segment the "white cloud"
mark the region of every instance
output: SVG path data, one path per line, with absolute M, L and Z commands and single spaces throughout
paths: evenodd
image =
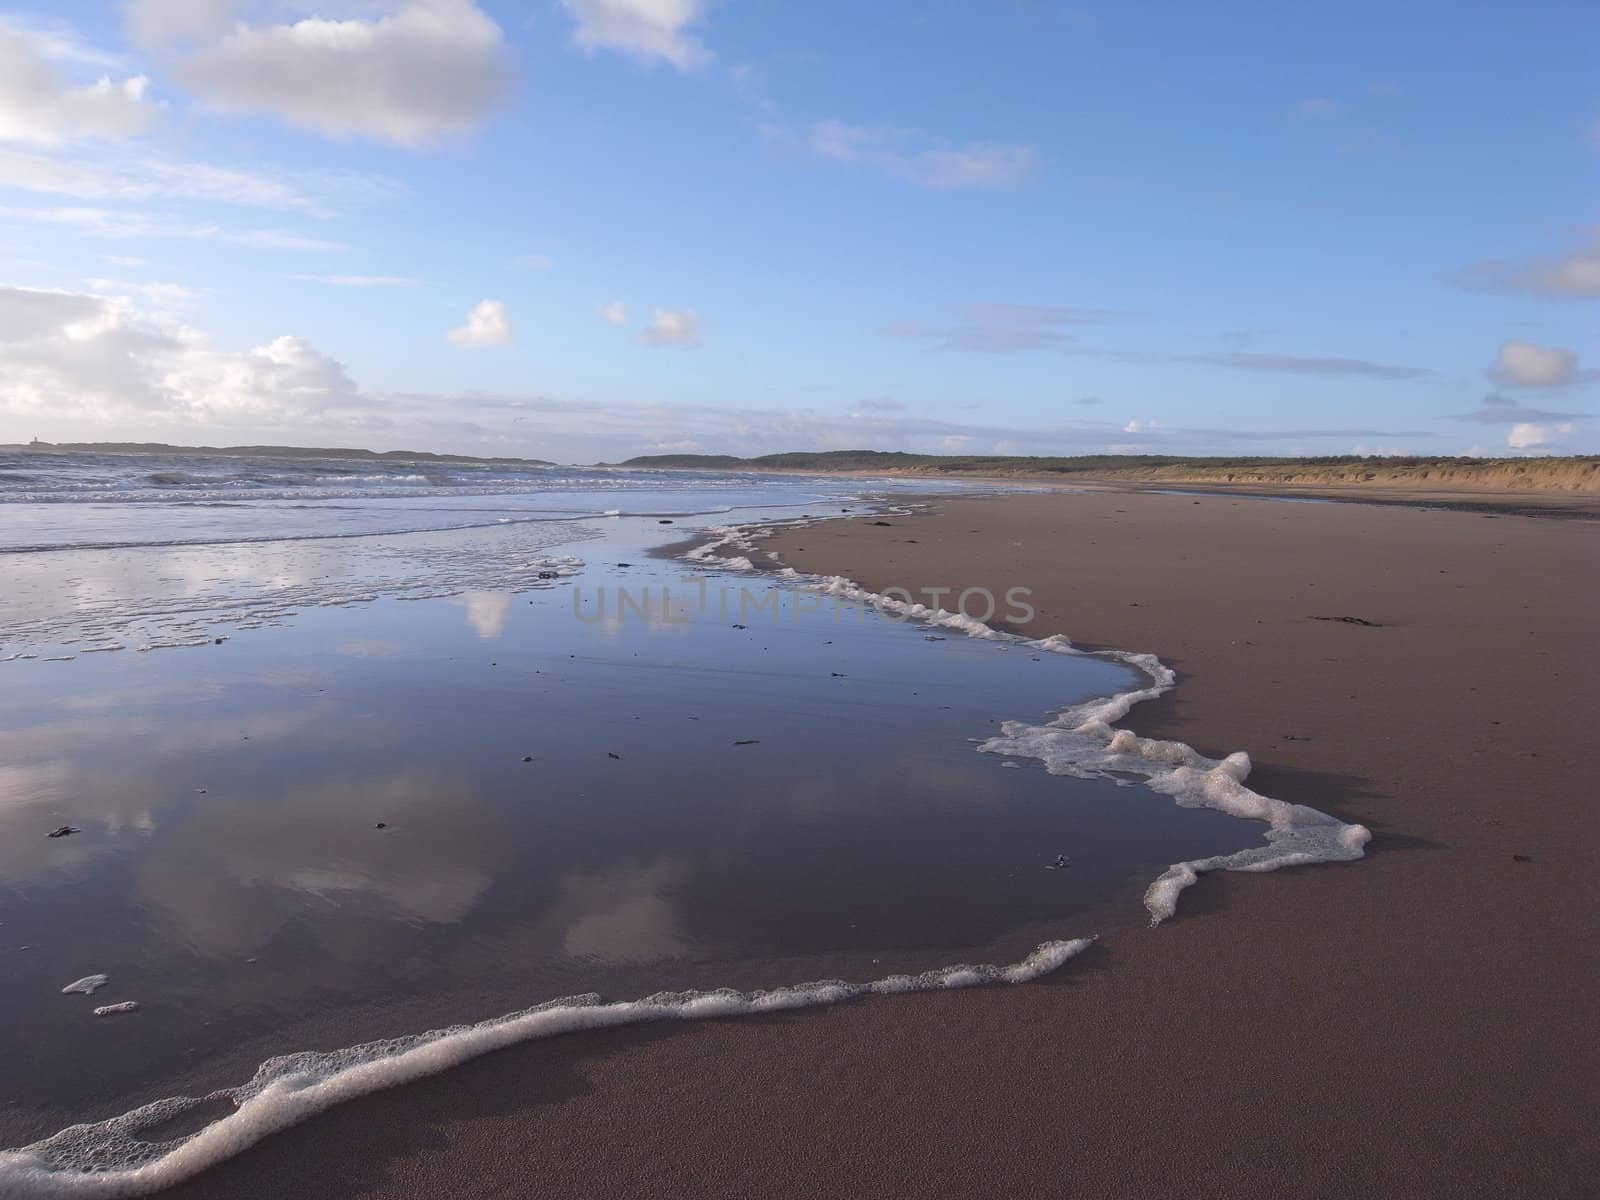
M 877 331 L 884 336 L 926 339 L 939 349 L 995 353 L 1021 352 L 1062 348 L 1074 337 L 1066 330 L 1077 325 L 1102 323 L 1133 315 L 1112 310 L 1074 307 L 993 302 L 977 302 L 952 306 L 960 319 L 953 322 L 904 321 L 882 327 Z
M 1573 351 L 1556 347 L 1548 347 L 1525 341 L 1508 341 L 1502 344 L 1488 373 L 1491 377 L 1508 386 L 1533 388 L 1562 386 L 1576 379 L 1578 358 Z
M 1336 117 L 1344 113 L 1346 106 L 1340 99 L 1329 97 L 1320 96 L 1303 98 L 1294 105 L 1294 114 L 1299 117 L 1316 119 Z
M 1513 397 L 1495 394 L 1487 395 L 1478 408 L 1468 412 L 1449 415 L 1448 419 L 1481 424 L 1515 424 L 1588 419 L 1596 414 L 1576 411 L 1556 411 L 1529 407 L 1521 404 Z
M 202 237 L 213 237 L 262 250 L 301 252 L 319 252 L 343 249 L 340 245 L 326 240 L 273 230 L 263 230 L 236 232 L 215 231 L 215 227 L 205 226 L 191 236 Z
M 0 149 L 0 186 L 86 198 L 124 197 L 115 183 L 94 171 L 40 155 Z
M 199 298 L 200 292 L 187 286 L 171 282 L 158 281 L 142 283 L 106 278 L 96 278 L 85 281 L 91 291 L 127 296 L 140 296 L 150 303 L 162 308 L 178 307 Z
M 561 0 L 576 22 L 575 41 L 582 48 L 616 50 L 645 60 L 664 60 L 684 71 L 709 61 L 711 54 L 688 30 L 703 18 L 705 5 L 704 0 Z
M 701 345 L 700 320 L 694 311 L 654 308 L 651 320 L 641 335 L 642 340 L 648 345 L 668 347 L 695 348 Z
M 0 344 L 13 345 L 22 344 L 92 319 L 100 314 L 106 302 L 99 297 L 74 293 L 5 287 L 0 287 Z
M 509 345 L 512 339 L 510 323 L 505 302 L 485 299 L 470 310 L 463 325 L 450 331 L 448 335 L 450 341 L 462 346 L 483 347 Z
M 1378 362 L 1367 359 L 1254 352 L 1192 353 L 1134 350 L 1114 350 L 1098 347 L 1073 345 L 1064 348 L 1068 353 L 1123 362 L 1149 364 L 1195 364 L 1249 372 L 1280 373 L 1331 378 L 1367 378 L 1393 380 L 1421 380 L 1433 377 L 1435 373 L 1431 368 Z
M 923 186 L 940 190 L 968 188 L 1003 188 L 1016 186 L 1026 181 L 1034 171 L 1038 155 L 1032 147 L 1018 144 L 970 143 L 959 148 L 924 150 L 913 158 L 907 177 Z
M 864 413 L 873 412 L 896 412 L 903 411 L 907 408 L 904 402 L 893 396 L 882 396 L 865 398 L 857 402 L 855 406 L 856 411 Z
M 1038 153 L 1031 145 L 973 141 L 953 148 L 934 141 L 918 131 L 884 126 L 859 126 L 833 119 L 814 123 L 804 141 L 811 154 L 830 161 L 868 165 L 932 190 L 1017 187 L 1030 179 L 1038 163 Z
M 406 146 L 421 146 L 476 128 L 505 96 L 510 79 L 500 28 L 470 0 L 409 0 L 394 13 L 371 20 L 309 18 L 288 25 L 236 25 L 222 40 L 176 61 L 172 73 L 204 101 L 225 112 L 274 114 L 291 123 L 334 137 L 366 137 Z
M 343 287 L 375 288 L 410 288 L 420 286 L 420 281 L 414 278 L 406 277 L 369 275 L 315 275 L 297 274 L 289 277 L 297 281 L 314 282 Z
M 618 300 L 607 304 L 601 311 L 605 320 L 614 325 L 621 325 L 627 322 L 627 310 L 625 305 L 622 301 Z
M 0 150 L 0 185 L 83 199 L 146 200 L 155 196 L 208 201 L 286 211 L 300 211 L 321 215 L 324 210 L 294 185 L 268 175 L 198 163 L 158 159 L 145 156 L 101 156 L 91 160 Z
M 125 17 L 129 35 L 140 45 L 155 47 L 209 39 L 226 33 L 242 3 L 238 0 L 130 0 L 126 7 Z
M 1552 425 L 1544 425 L 1532 423 L 1520 423 L 1512 426 L 1507 435 L 1507 446 L 1514 449 L 1528 449 L 1552 446 L 1558 444 L 1562 437 L 1575 433 L 1577 427 L 1571 422 Z
M 1465 286 L 1498 291 L 1522 292 L 1561 297 L 1600 296 L 1600 225 L 1582 231 L 1578 245 L 1564 254 L 1523 261 L 1492 260 L 1471 265 L 1458 274 L 1457 281 Z
M 298 337 L 280 337 L 242 353 L 214 349 L 196 332 L 137 309 L 131 298 L 0 287 L 0 413 L 89 421 L 137 421 L 139 426 L 204 424 L 246 418 L 275 425 L 315 420 L 334 408 L 357 402 L 355 389 L 341 364 Z
M 294 185 L 261 173 L 225 168 L 203 163 L 145 159 L 137 168 L 151 194 L 156 194 L 279 210 L 297 210 L 321 214 L 320 206 L 300 192 Z
M 130 67 L 125 56 L 85 42 L 73 26 L 67 21 L 38 16 L 18 11 L 0 12 L 0 24 L 26 36 L 40 55 L 53 61 L 123 71 Z
M 164 220 L 136 211 L 71 206 L 44 208 L 0 207 L 0 219 L 72 228 L 86 236 L 114 239 L 178 239 L 225 242 L 265 250 L 307 252 L 322 252 L 343 249 L 338 243 L 278 230 L 232 230 L 210 223 L 181 223 Z
M 146 99 L 149 79 L 142 74 L 115 81 L 108 74 L 91 83 L 74 86 L 65 79 L 48 56 L 52 43 L 39 36 L 0 22 L 0 140 L 50 146 L 78 138 L 123 138 L 142 132 L 153 120 L 158 108 Z
M 251 412 L 266 410 L 276 416 L 313 415 L 329 400 L 354 397 L 355 389 L 342 364 L 300 337 L 282 336 L 242 354 L 191 349 L 162 383 L 193 410 L 203 412 L 220 410 Z

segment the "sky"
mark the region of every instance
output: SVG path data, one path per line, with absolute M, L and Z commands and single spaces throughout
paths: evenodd
M 0 0 L 0 439 L 356 445 L 595 462 L 653 453 L 865 448 L 939 453 L 1408 454 L 1533 455 L 1600 452 L 1600 70 L 1600 10 L 1591 1 L 1369 3 L 983 0 L 152 0 L 8 7 Z

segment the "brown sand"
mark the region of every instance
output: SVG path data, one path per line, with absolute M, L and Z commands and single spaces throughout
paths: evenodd
M 1369 824 L 1376 834 L 1367 861 L 1258 875 L 1211 875 L 1186 894 L 1173 923 L 1108 939 L 1047 983 L 899 998 L 794 1015 L 568 1037 L 497 1054 L 434 1080 L 356 1102 L 273 1138 L 180 1190 L 186 1196 L 611 1196 L 1564 1197 L 1595 1196 L 1598 996 L 1594 716 L 1600 711 L 1593 601 L 1600 595 L 1600 523 L 1387 508 L 1128 494 L 1055 495 L 949 500 L 941 515 L 834 524 L 787 534 L 777 543 L 792 563 L 884 585 L 1031 586 L 1039 613 L 1029 632 L 1161 653 L 1181 674 L 1178 690 L 1129 719 L 1139 732 L 1184 739 L 1209 752 L 1249 749 L 1257 788 Z M 1372 628 L 1309 618 L 1349 615 L 1383 623 Z

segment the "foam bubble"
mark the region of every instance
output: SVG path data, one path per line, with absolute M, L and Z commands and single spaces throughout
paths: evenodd
M 19 1198 L 116 1198 L 144 1196 L 171 1186 L 233 1156 L 266 1137 L 347 1100 L 434 1075 L 491 1051 L 553 1035 L 655 1021 L 719 1018 L 824 1006 L 868 996 L 1030 982 L 1060 967 L 1092 944 L 1092 937 L 1043 943 L 1020 962 L 1004 966 L 959 964 L 915 975 L 896 975 L 866 983 L 826 980 L 748 993 L 731 989 L 658 993 L 635 1001 L 606 1004 L 594 993 L 557 1000 L 471 1025 L 460 1025 L 406 1037 L 381 1040 L 331 1052 L 302 1052 L 266 1060 L 248 1083 L 202 1096 L 163 1099 L 102 1122 L 73 1126 L 30 1146 L 0 1153 L 0 1195 Z M 232 1110 L 193 1133 L 166 1141 L 145 1141 L 140 1133 L 203 1107 L 232 1103 Z

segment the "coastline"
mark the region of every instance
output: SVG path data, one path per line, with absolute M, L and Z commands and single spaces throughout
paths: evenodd
M 867 585 L 1033 586 L 1039 612 L 1025 632 L 1159 654 L 1180 672 L 1179 688 L 1128 718 L 1139 734 L 1182 738 L 1208 754 L 1248 749 L 1262 790 L 1373 826 L 1372 860 L 1355 869 L 1209 877 L 1186 897 L 1170 929 L 1109 939 L 1049 983 L 676 1029 L 581 1035 L 503 1053 L 418 1085 L 359 1102 L 274 1138 L 181 1189 L 180 1194 L 400 1195 L 462 1186 L 489 1195 L 532 1181 L 552 1195 L 919 1194 L 1224 1194 L 1578 1195 L 1596 1148 L 1584 1117 L 1593 1099 L 1594 921 L 1582 899 L 1595 859 L 1580 747 L 1596 688 L 1580 665 L 1592 649 L 1584 599 L 1598 581 L 1593 526 L 1507 516 L 1499 527 L 1467 514 L 1347 505 L 1279 505 L 1117 492 L 947 499 L 938 512 L 783 531 L 768 543 L 800 570 L 849 575 Z M 1372 567 L 1358 579 L 1347 568 L 1353 538 Z M 1378 621 L 1376 628 L 1310 619 L 1341 614 Z
M 1476 484 L 1458 485 L 1436 482 L 1397 483 L 1345 482 L 1218 482 L 1213 478 L 1176 476 L 1159 480 L 1086 476 L 1069 478 L 1045 472 L 980 473 L 968 474 L 910 469 L 871 471 L 789 469 L 785 468 L 741 468 L 743 474 L 779 476 L 807 476 L 843 479 L 910 479 L 946 481 L 950 483 L 1080 493 L 1102 492 L 1152 495 L 1173 494 L 1275 500 L 1297 500 L 1390 507 L 1416 508 L 1561 519 L 1600 519 L 1600 491 L 1550 489 L 1540 490 L 1492 489 Z M 693 468 L 663 467 L 654 470 L 692 474 Z

